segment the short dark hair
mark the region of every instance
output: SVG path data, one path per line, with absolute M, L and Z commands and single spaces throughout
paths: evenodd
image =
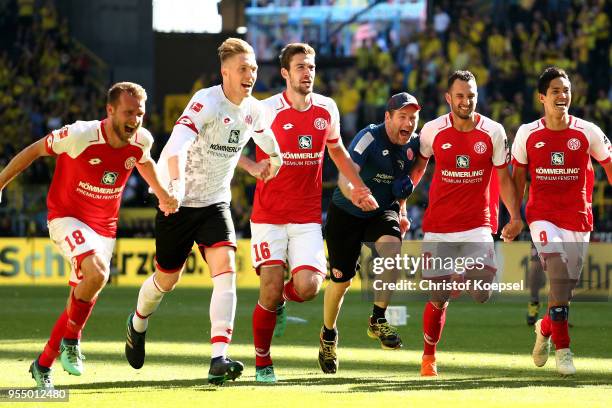
M 447 90 L 450 90 L 453 84 L 456 80 L 461 80 L 467 82 L 471 81 L 469 80 L 473 80 L 476 82 L 475 76 L 470 71 L 466 70 L 457 70 L 452 73 L 448 79 L 447 84 Z
M 309 45 L 305 43 L 292 43 L 285 46 L 282 50 L 279 56 L 280 63 L 282 68 L 289 70 L 292 57 L 298 54 L 303 54 L 315 56 L 316 54 L 315 50 Z
M 144 88 L 138 84 L 130 82 L 119 82 L 112 85 L 107 94 L 107 104 L 114 106 L 116 106 L 122 93 L 125 92 L 139 100 L 146 101 L 148 97 Z
M 537 86 L 539 94 L 545 95 L 550 85 L 551 81 L 557 78 L 566 78 L 569 82 L 569 77 L 565 70 L 557 67 L 547 67 L 540 76 L 538 80 Z

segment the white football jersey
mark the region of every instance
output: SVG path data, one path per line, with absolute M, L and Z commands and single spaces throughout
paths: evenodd
M 245 98 L 239 106 L 232 103 L 226 98 L 220 85 L 197 91 L 174 126 L 185 126 L 194 132 L 194 140 L 187 152 L 185 172 L 185 196 L 181 205 L 188 207 L 203 207 L 222 202 L 230 202 L 231 198 L 230 183 L 243 148 L 255 132 L 260 133 L 267 127 L 264 106 L 252 96 Z M 169 184 L 168 165 L 168 143 L 161 153 L 159 164 L 160 178 L 165 185 Z

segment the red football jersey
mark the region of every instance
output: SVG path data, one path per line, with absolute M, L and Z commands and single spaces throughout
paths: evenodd
M 453 127 L 451 114 L 447 114 L 425 124 L 420 133 L 420 155 L 427 159 L 433 155 L 435 159 L 435 170 L 429 193 L 429 203 L 423 219 L 423 231 L 439 233 L 461 232 L 480 227 L 491 227 L 493 231 L 498 227 L 491 225 L 492 220 L 490 208 L 491 203 L 489 190 L 492 168 L 503 168 L 508 165 L 509 158 L 508 142 L 502 125 L 484 116 L 477 114 L 477 123 L 475 128 L 468 132 L 461 132 Z
M 271 128 L 276 138 L 283 156 L 283 165 L 275 178 L 265 183 L 257 180 L 251 221 L 257 223 L 278 224 L 299 223 L 321 223 L 322 167 L 324 157 L 325 145 L 335 146 L 340 140 L 339 112 L 335 103 L 331 98 L 312 93 L 311 106 L 304 111 L 298 111 L 292 107 L 285 94 L 281 93 L 273 96 L 263 101 L 268 108 L 271 116 Z M 260 148 L 256 149 L 256 160 L 260 161 L 268 157 Z
M 153 140 L 152 135 L 143 127 L 131 138 L 129 144 L 121 148 L 112 148 L 108 143 L 104 128 L 105 121 L 78 121 L 73 124 L 54 131 L 46 137 L 46 147 L 49 154 L 57 157 L 57 163 L 47 199 L 48 213 L 48 220 L 65 217 L 74 217 L 85 223 L 100 235 L 111 238 L 116 236 L 118 214 L 123 190 L 136 162 L 143 163 L 150 158 L 150 150 Z
M 519 129 L 512 147 L 513 165 L 527 167 L 531 178 L 526 213 L 527 223 L 542 220 L 548 221 L 563 229 L 584 232 L 591 231 L 593 226 L 592 203 L 592 195 L 594 176 L 590 155 L 603 164 L 611 160 L 610 142 L 602 131 L 594 124 L 570 115 L 570 125 L 566 130 L 554 131 L 546 128 L 544 119 L 522 125 Z

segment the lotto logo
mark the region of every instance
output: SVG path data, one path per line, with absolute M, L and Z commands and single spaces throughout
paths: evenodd
M 118 173 L 116 172 L 105 171 L 103 176 L 101 182 L 106 185 L 114 185 L 116 182 L 118 177 Z
M 328 125 L 327 120 L 324 119 L 319 117 L 314 120 L 314 127 L 318 130 L 322 130 L 326 129 L 327 125 Z
M 456 158 L 456 167 L 459 168 L 469 168 L 470 166 L 470 160 L 469 156 L 465 155 L 457 155 Z
M 197 102 L 193 102 L 190 107 L 190 110 L 195 111 L 193 112 L 199 113 L 203 107 L 203 105 L 202 104 Z
M 539 142 L 535 144 L 534 147 L 539 149 L 540 148 L 541 148 L 546 145 L 545 144 L 544 142 Z
M 285 124 L 281 127 L 285 130 L 289 130 L 293 128 L 293 124 L 289 123 Z
M 483 142 L 476 142 L 474 146 L 474 151 L 479 154 L 483 154 L 486 152 L 487 148 L 486 144 Z
M 564 165 L 564 152 L 552 152 L 551 155 L 551 165 L 557 166 L 561 166 Z
M 574 151 L 579 149 L 581 145 L 580 140 L 575 138 L 571 138 L 573 139 L 568 140 L 567 145 L 570 150 Z
M 452 147 L 452 144 L 448 143 L 443 144 L 441 147 L 443 150 L 446 150 Z
M 298 144 L 300 149 L 311 149 L 312 147 L 312 136 L 308 135 L 302 135 L 298 136 Z
M 102 162 L 101 159 L 97 158 L 93 158 L 88 161 L 90 165 L 97 165 L 101 163 Z
M 229 117 L 225 117 L 223 120 L 223 123 L 226 125 L 230 124 L 232 121 L 233 120 Z

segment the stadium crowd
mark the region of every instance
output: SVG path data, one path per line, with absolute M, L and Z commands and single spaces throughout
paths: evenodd
M 380 26 L 376 35 L 363 41 L 348 60 L 352 65 L 350 69 L 325 66 L 335 55 L 319 54 L 315 91 L 334 98 L 340 110 L 344 143 L 348 144 L 357 131 L 367 124 L 382 122 L 385 103 L 390 95 L 405 90 L 415 95 L 422 104 L 421 124 L 448 111 L 444 96 L 447 74 L 458 69 L 467 69 L 475 73 L 479 88 L 479 111 L 504 125 L 511 142 L 519 125 L 534 120 L 542 114 L 535 84 L 538 74 L 547 66 L 556 65 L 569 71 L 573 86 L 571 113 L 597 123 L 608 136 L 612 131 L 612 93 L 610 70 L 612 57 L 610 32 L 612 3 L 602 0 L 495 1 L 490 2 L 440 0 L 431 2 L 434 6 L 425 27 L 403 27 L 399 33 L 394 25 Z M 103 116 L 103 96 L 108 80 L 103 63 L 70 36 L 67 23 L 55 10 L 52 0 L 16 0 L 5 3 L 9 10 L 0 11 L 0 31 L 11 34 L 1 37 L 0 70 L 0 166 L 4 167 L 15 153 L 51 130 L 80 118 L 95 119 Z M 0 203 L 0 236 L 46 235 L 44 190 L 31 186 L 48 185 L 52 174 L 52 162 L 38 161 L 5 194 L 13 197 L 10 204 Z M 246 173 L 237 171 L 233 181 L 232 207 L 237 233 L 249 237 L 249 222 L 254 182 Z M 427 176 L 411 198 L 409 207 L 413 236 L 420 236 L 420 220 L 427 204 L 428 180 Z M 141 180 L 133 176 L 126 189 L 124 201 L 128 205 L 153 205 Z M 595 231 L 612 231 L 612 206 L 596 201 L 594 207 Z M 256 89 L 259 95 L 274 94 L 284 83 L 279 76 L 260 77 Z M 133 225 L 123 225 L 120 236 L 152 236 L 151 223 L 135 221 Z M 328 200 L 336 177 L 334 166 L 327 160 L 324 175 L 324 200 Z M 147 125 L 158 140 L 164 140 L 158 115 L 152 114 Z M 595 200 L 604 200 L 610 193 L 603 183 L 596 186 Z M 216 80 L 204 77 L 197 84 L 208 86 Z M 596 166 L 598 180 L 604 180 L 603 172 Z M 319 44 L 313 39 L 315 50 Z

